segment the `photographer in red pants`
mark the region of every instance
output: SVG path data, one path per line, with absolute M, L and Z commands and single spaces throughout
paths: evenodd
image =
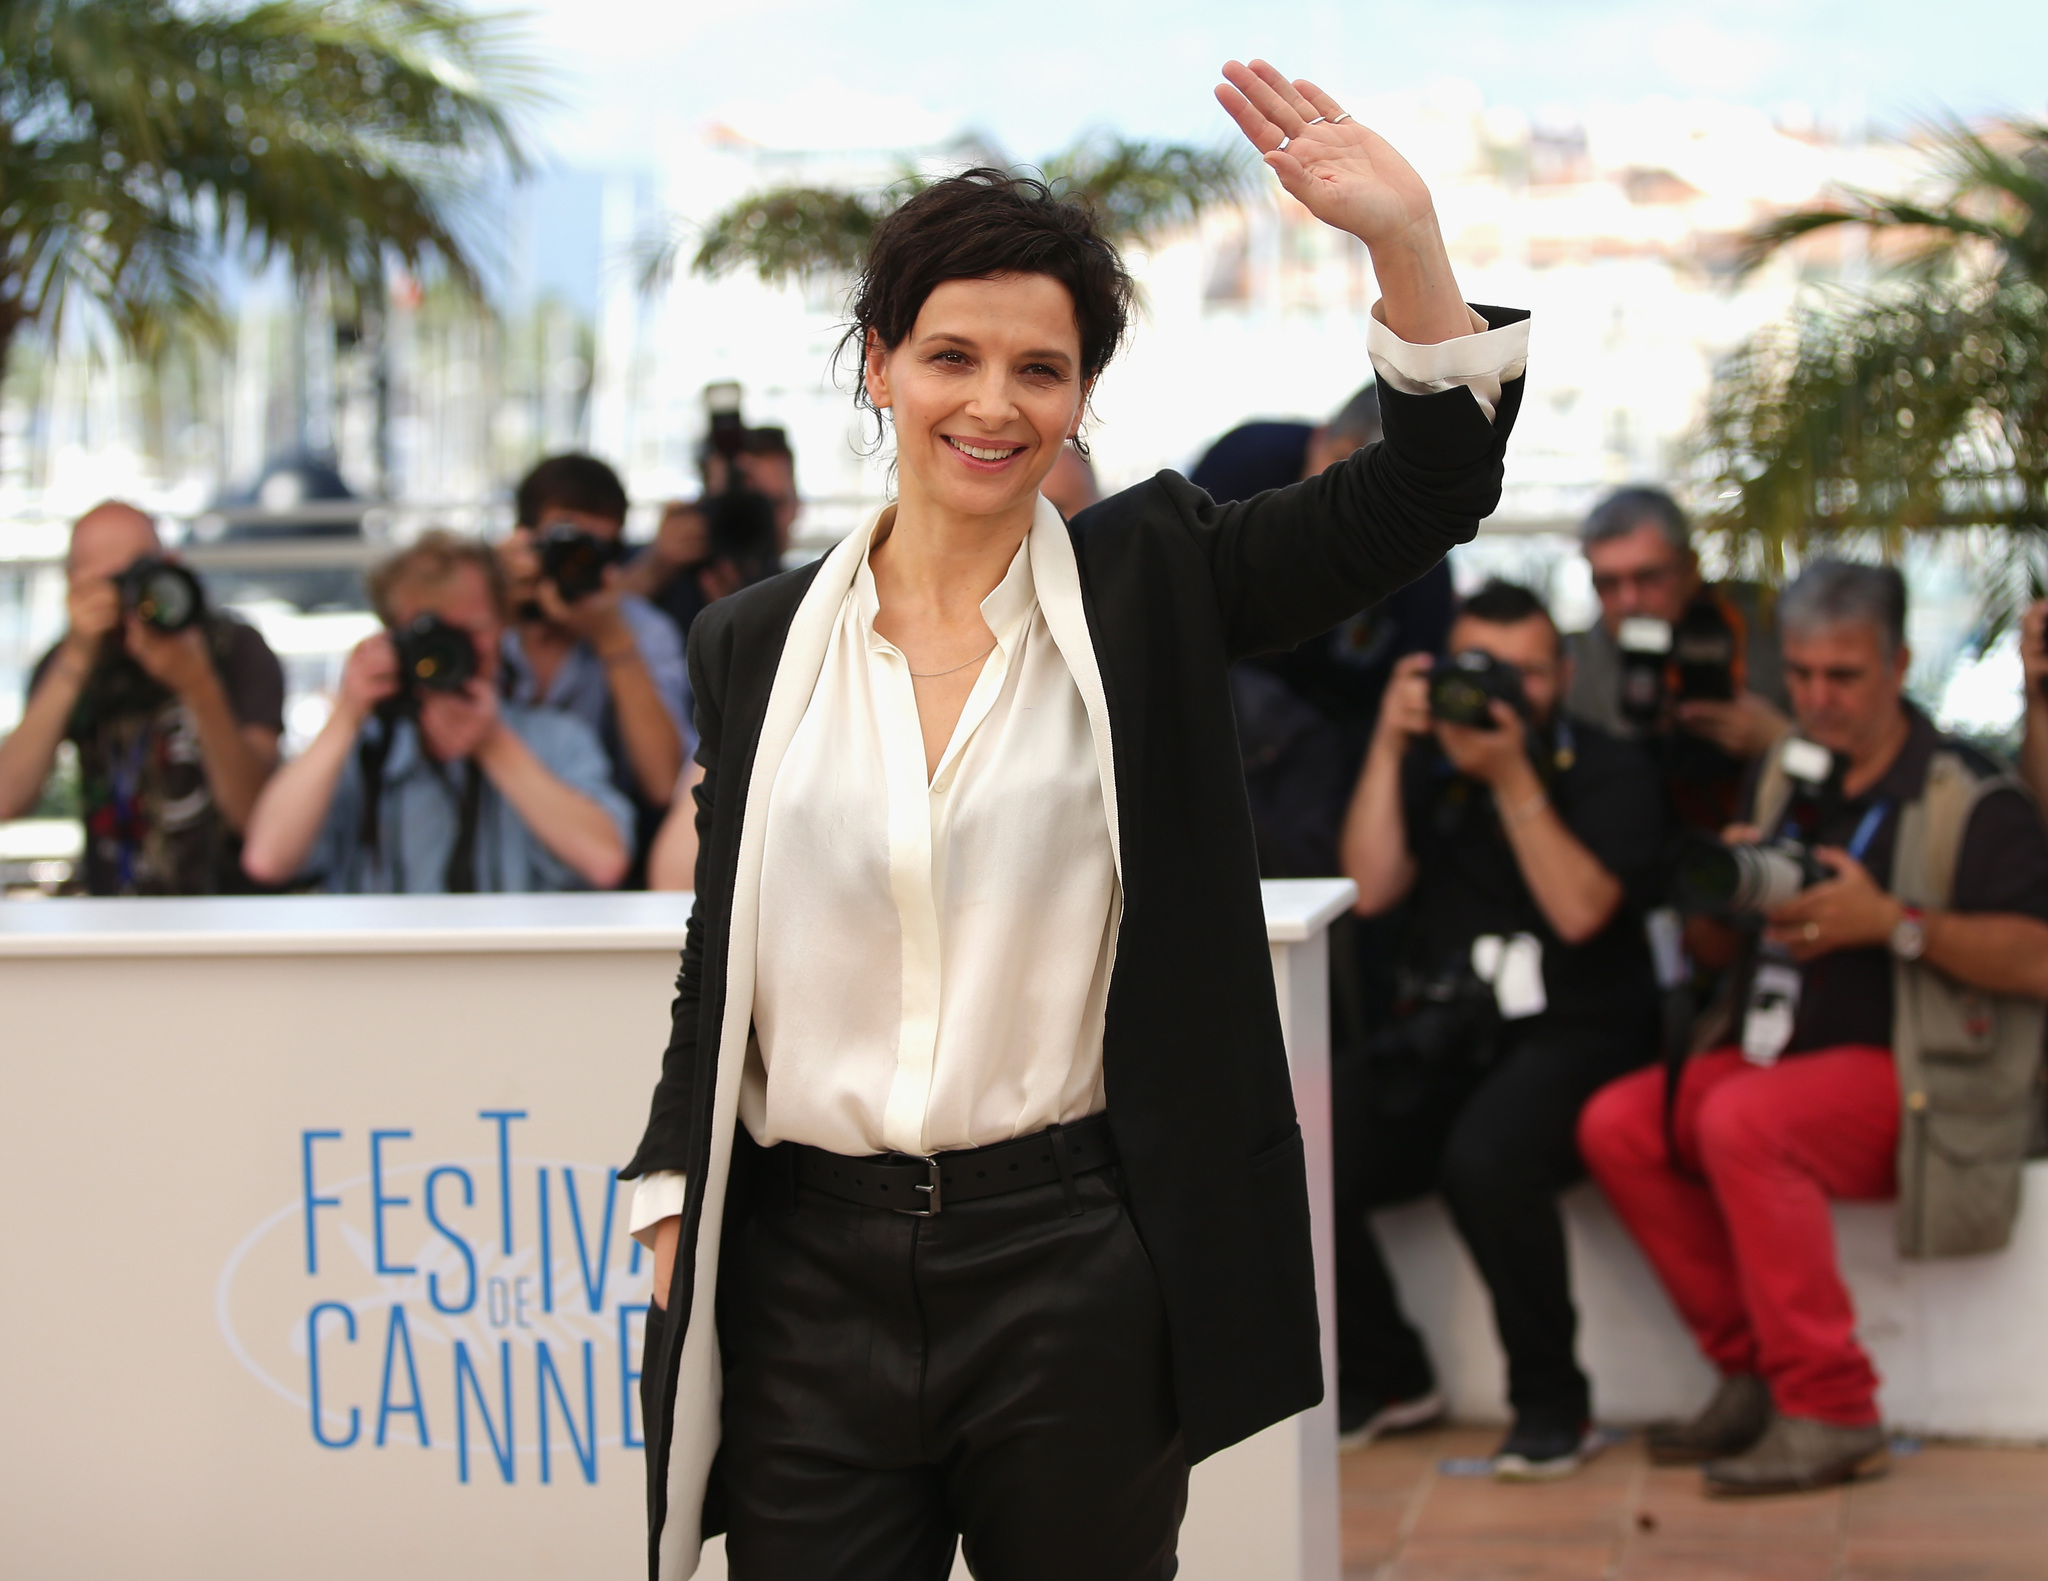
M 1942 735 L 1903 698 L 1905 586 L 1896 570 L 1823 561 L 1809 568 L 1780 601 L 1786 677 L 1802 738 L 1768 760 L 1748 800 L 1752 826 L 1729 830 L 1729 844 L 1809 853 L 1808 885 L 1748 925 L 1737 957 L 1725 1044 L 1689 1061 L 1667 1117 L 1664 1070 L 1639 1071 L 1608 1086 L 1584 1110 L 1578 1137 L 1588 1167 L 1646 1253 L 1722 1383 L 1699 1417 L 1651 1431 L 1653 1459 L 1703 1462 L 1709 1492 L 1746 1495 L 1820 1487 L 1882 1472 L 1887 1461 L 1873 1366 L 1856 1340 L 1854 1309 L 1835 1260 L 1828 1199 L 1898 1197 L 1902 1256 L 1959 1256 L 2002 1247 L 2015 1217 L 2048 980 L 2048 838 L 2028 794 L 1993 761 Z M 1819 760 L 1824 787 L 1798 785 L 1800 751 Z

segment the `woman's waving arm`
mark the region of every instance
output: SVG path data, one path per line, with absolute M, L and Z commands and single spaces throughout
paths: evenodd
M 1390 144 L 1349 117 L 1331 97 L 1305 79 L 1291 82 L 1264 61 L 1227 64 L 1217 96 L 1291 195 L 1324 222 L 1358 237 L 1368 248 L 1383 290 L 1367 337 L 1379 383 L 1386 439 L 1302 484 L 1223 507 L 1167 474 L 1159 480 L 1209 556 L 1229 647 L 1235 656 L 1289 648 L 1402 586 L 1472 535 L 1499 502 L 1504 446 L 1519 404 L 1527 341 L 1526 312 L 1472 308 L 1462 299 L 1425 183 Z

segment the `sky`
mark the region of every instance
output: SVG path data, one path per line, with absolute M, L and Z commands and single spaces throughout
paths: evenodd
M 1313 77 L 1343 99 L 1460 78 L 1544 123 L 1593 102 L 1704 96 L 1779 110 L 1796 104 L 1823 121 L 1894 128 L 1941 113 L 2048 112 L 2048 3 L 2031 0 L 1728 0 L 1688 6 L 1627 0 L 1312 0 L 1293 5 L 1193 0 L 1128 5 L 1111 0 L 1030 0 L 977 4 L 866 0 L 526 0 L 533 51 L 552 81 L 558 104 L 536 123 L 537 141 L 551 159 L 583 167 L 651 166 L 658 150 L 718 120 L 787 147 L 875 148 L 925 144 L 971 127 L 1015 158 L 1039 158 L 1093 129 L 1206 143 L 1230 131 L 1209 92 L 1222 59 L 1263 54 L 1294 75 Z

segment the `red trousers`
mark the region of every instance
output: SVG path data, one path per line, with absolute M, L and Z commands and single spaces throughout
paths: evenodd
M 1680 1169 L 1669 1158 L 1664 1131 L 1664 1072 L 1653 1067 L 1622 1078 L 1599 1091 L 1581 1114 L 1578 1140 L 1589 1170 L 1648 1257 L 1702 1350 L 1723 1374 L 1754 1373 L 1766 1378 L 1778 1411 L 1844 1425 L 1875 1424 L 1877 1373 L 1855 1338 L 1854 1308 L 1837 1266 L 1829 1198 L 1874 1199 L 1894 1195 L 1899 1105 L 1892 1055 L 1883 1047 L 1843 1046 L 1785 1057 L 1768 1069 L 1750 1065 L 1735 1048 L 1695 1057 L 1684 1069 L 1675 1117 Z

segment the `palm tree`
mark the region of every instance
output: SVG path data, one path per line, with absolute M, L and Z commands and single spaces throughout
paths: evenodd
M 479 266 L 467 211 L 478 176 L 493 165 L 524 168 L 512 116 L 531 96 L 525 67 L 501 46 L 499 24 L 446 0 L 266 0 L 253 4 L 197 5 L 175 0 L 0 0 L 0 375 L 16 335 L 30 325 L 54 333 L 67 314 L 85 305 L 100 310 L 133 351 L 158 352 L 181 323 L 213 321 L 213 272 L 223 258 L 261 268 L 282 257 L 302 283 L 322 281 L 343 313 L 381 301 L 388 267 L 438 268 L 473 291 Z
M 775 187 L 740 199 L 703 225 L 691 263 L 692 271 L 714 278 L 749 269 L 768 284 L 847 276 L 856 269 L 879 222 L 932 180 L 908 169 L 899 179 L 876 190 L 856 191 L 800 186 Z M 1079 197 L 1095 208 L 1114 242 L 1146 244 L 1194 220 L 1206 207 L 1238 197 L 1245 188 L 1246 167 L 1236 152 L 1107 137 L 1087 137 L 1043 162 L 1042 175 L 1054 189 Z M 683 227 L 676 226 L 642 250 L 642 284 L 655 289 L 670 278 L 687 237 Z
M 1868 289 L 1834 288 L 1747 344 L 1719 371 L 1701 447 L 1723 506 L 1717 517 L 1741 559 L 1766 575 L 1782 574 L 1787 553 L 1841 532 L 1877 532 L 1894 551 L 1906 532 L 1984 528 L 1986 611 L 1998 625 L 2038 579 L 2037 558 L 2048 543 L 2048 125 L 2007 121 L 1981 134 L 1953 124 L 1941 132 L 1936 194 L 1925 201 L 1852 194 L 1845 201 L 1783 215 L 1750 235 L 1744 261 L 1751 266 L 1798 239 L 1847 225 L 1866 230 L 1890 265 Z

